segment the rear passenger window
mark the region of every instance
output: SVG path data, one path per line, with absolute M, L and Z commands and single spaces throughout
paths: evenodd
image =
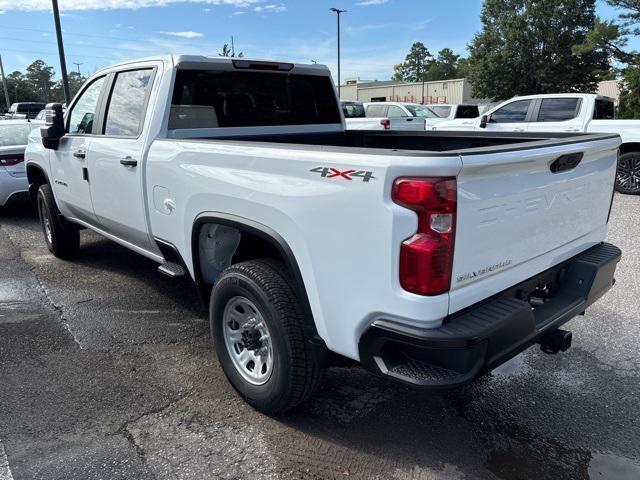
M 537 120 L 539 122 L 554 122 L 570 120 L 577 117 L 578 114 L 579 98 L 549 98 L 542 100 Z
M 375 118 L 378 117 L 384 117 L 385 115 L 386 109 L 386 105 L 369 105 L 367 108 L 366 112 L 366 116 Z
M 117 74 L 107 111 L 104 135 L 137 137 L 141 132 L 144 118 L 146 101 L 150 86 L 152 70 L 150 69 L 121 72 Z
M 390 118 L 406 117 L 408 116 L 403 109 L 397 106 L 391 105 L 388 110 L 387 116 Z
M 527 114 L 531 101 L 531 100 L 521 100 L 512 102 L 497 110 L 490 116 L 490 123 L 517 123 L 526 122 Z

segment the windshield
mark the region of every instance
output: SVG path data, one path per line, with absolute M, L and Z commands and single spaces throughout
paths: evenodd
M 343 103 L 342 108 L 345 118 L 362 118 L 366 117 L 364 108 L 363 104 L 359 103 Z
M 451 107 L 449 106 L 433 106 L 431 107 L 430 107 L 435 113 L 441 117 L 447 117 L 450 115 L 451 111 Z
M 415 117 L 428 118 L 442 118 L 428 107 L 420 105 L 404 105 L 407 110 Z

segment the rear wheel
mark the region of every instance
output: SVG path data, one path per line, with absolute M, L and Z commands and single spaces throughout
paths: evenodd
M 640 194 L 640 152 L 631 152 L 621 155 L 618 164 L 616 183 L 616 190 L 621 193 L 628 194 Z
M 61 215 L 57 207 L 49 184 L 44 184 L 39 187 L 37 198 L 37 206 L 43 233 L 47 247 L 56 257 L 63 258 L 70 258 L 76 254 L 79 248 L 79 231 L 78 227 L 65 220 Z
M 233 265 L 223 272 L 213 289 L 210 305 L 210 321 L 214 344 L 221 366 L 232 385 L 247 402 L 260 411 L 273 415 L 287 411 L 307 399 L 314 391 L 321 380 L 322 370 L 309 351 L 302 326 L 302 309 L 291 285 L 287 272 L 280 263 L 269 260 L 255 260 Z

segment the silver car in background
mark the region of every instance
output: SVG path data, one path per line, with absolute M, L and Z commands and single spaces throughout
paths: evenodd
M 0 207 L 5 206 L 8 202 L 12 202 L 26 197 L 28 187 L 24 157 L 24 153 L 28 140 L 29 133 L 34 129 L 40 127 L 45 122 L 22 120 L 3 120 L 0 124 Z

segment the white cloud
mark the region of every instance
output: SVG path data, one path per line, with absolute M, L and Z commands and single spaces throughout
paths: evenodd
M 254 7 L 254 11 L 257 12 L 283 12 L 287 10 L 286 6 L 284 4 L 280 3 L 281 4 L 270 4 L 263 6 L 258 6 Z
M 162 31 L 158 33 L 161 33 L 167 35 L 184 38 L 190 39 L 193 38 L 199 38 L 205 36 L 201 33 L 192 31 Z
M 135 9 L 153 7 L 160 7 L 178 3 L 196 3 L 212 5 L 225 5 L 234 6 L 240 8 L 246 8 L 264 1 L 265 0 L 67 0 L 62 4 L 62 9 L 66 11 L 75 10 L 97 10 L 120 9 Z M 43 10 L 47 11 L 51 9 L 51 0 L 24 0 L 17 2 L 14 0 L 0 0 L 0 11 L 20 10 L 21 11 L 39 11 Z
M 242 15 L 246 13 L 245 11 L 240 10 L 238 11 L 233 12 L 233 15 Z
M 365 0 L 360 2 L 356 3 L 356 5 L 361 6 L 378 5 L 387 3 L 390 0 Z
M 0 10 L 0 15 L 4 14 L 7 12 L 4 10 Z

